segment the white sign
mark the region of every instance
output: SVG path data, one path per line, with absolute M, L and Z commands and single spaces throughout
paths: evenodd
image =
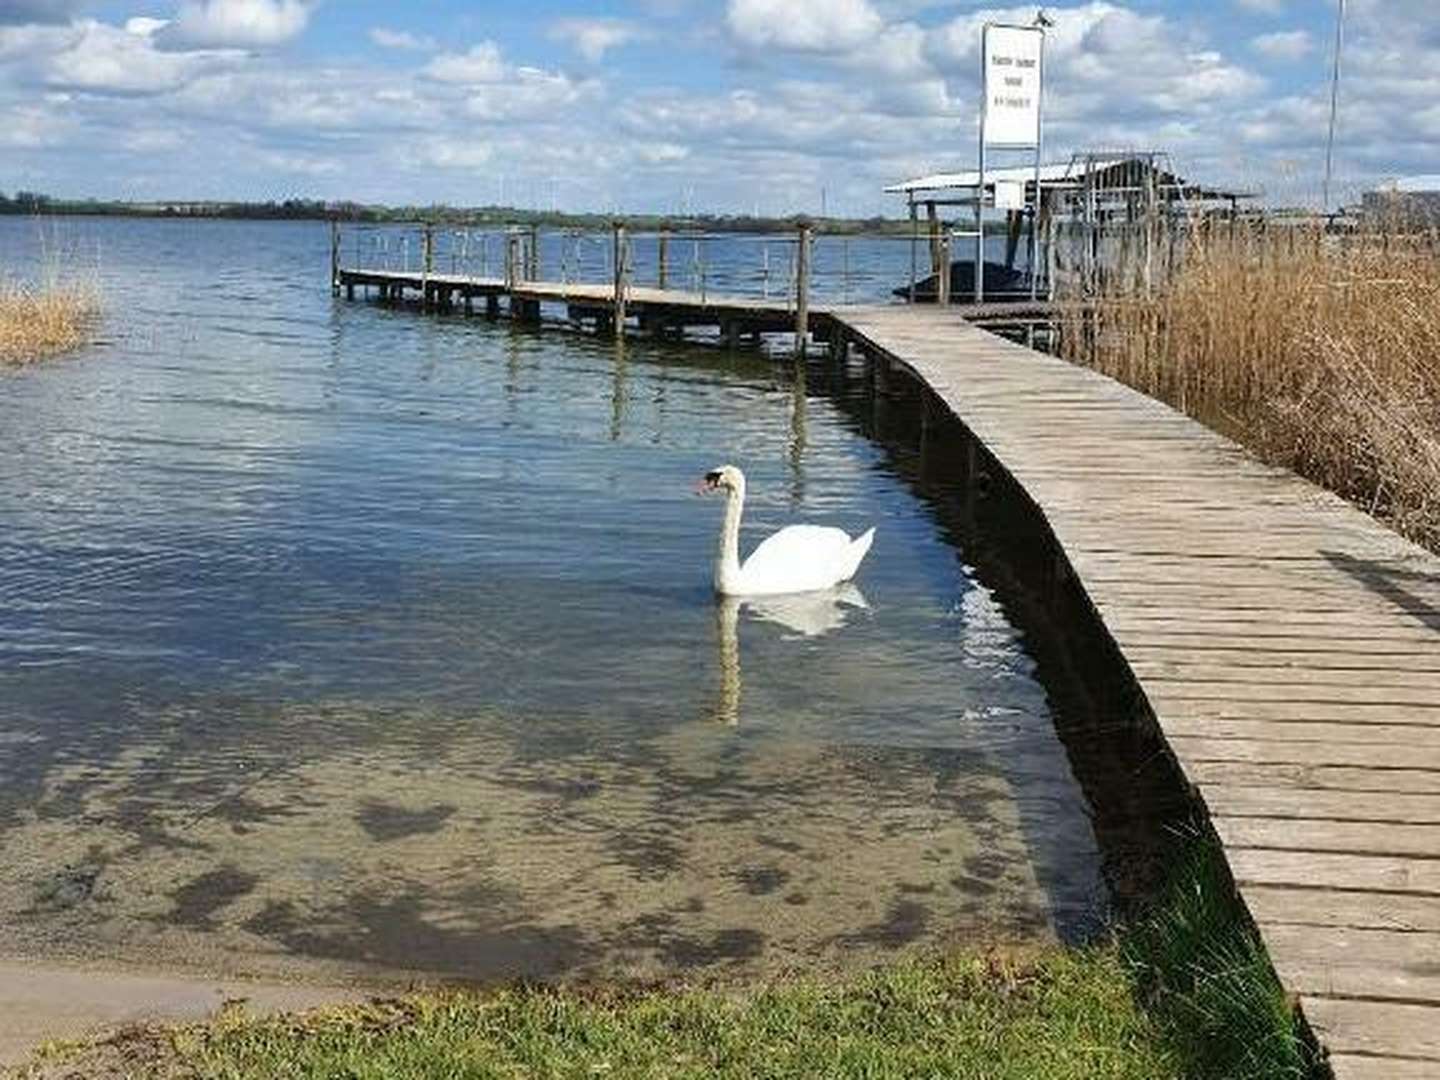
M 996 180 L 994 186 L 995 194 L 994 205 L 997 209 L 1016 210 L 1022 209 L 1026 206 L 1025 195 L 1025 185 L 1023 181 L 1003 180 Z
M 985 27 L 983 36 L 984 96 L 982 139 L 987 146 L 1036 147 L 1040 140 L 1041 67 L 1043 29 L 992 25 Z

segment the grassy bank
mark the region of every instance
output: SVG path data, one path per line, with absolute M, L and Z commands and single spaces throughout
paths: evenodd
M 0 283 L 0 365 L 23 365 L 76 349 L 88 341 L 98 319 L 100 307 L 97 290 L 87 285 L 56 280 L 39 287 L 13 283 Z
M 836 980 L 796 980 L 742 993 L 693 988 L 634 992 L 513 988 L 486 995 L 441 992 L 275 1019 L 254 1019 L 237 1012 L 206 1025 L 132 1031 L 96 1047 L 44 1056 L 22 1076 L 198 1077 L 233 1080 L 279 1076 L 363 1080 L 402 1076 L 409 1078 L 590 1077 L 936 1077 L 1012 1080 L 1303 1080 L 1313 1074 L 1311 1057 L 1255 937 L 1233 903 L 1223 864 L 1205 845 L 1187 845 L 1169 894 L 1111 941 L 1087 949 L 931 956 Z
M 1382 518 L 1417 541 L 1440 551 L 1440 249 L 1431 238 L 1370 235 L 1341 239 L 1298 228 L 1200 234 L 1191 257 L 1171 285 L 1149 300 L 1119 287 L 1102 300 L 1094 324 L 1076 318 L 1064 328 L 1062 350 L 1068 358 L 1101 370 L 1200 419 L 1244 443 L 1270 462 L 1290 467 Z

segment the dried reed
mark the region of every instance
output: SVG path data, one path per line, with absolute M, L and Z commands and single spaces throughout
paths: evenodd
M 87 342 L 100 312 L 99 294 L 93 286 L 82 282 L 66 282 L 57 280 L 38 286 L 9 282 L 0 283 L 0 364 L 22 365 L 75 349 Z
M 1440 248 L 1432 235 L 1363 234 L 1341 237 L 1306 228 L 1223 227 L 1191 236 L 1186 260 L 1169 283 L 1147 299 L 1135 289 L 1108 288 L 1091 316 L 1074 316 L 1062 329 L 1062 354 L 1157 397 L 1244 443 L 1268 461 L 1287 466 L 1340 494 L 1432 549 L 1440 551 Z

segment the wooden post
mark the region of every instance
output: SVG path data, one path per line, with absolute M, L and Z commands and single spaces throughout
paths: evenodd
M 331 219 L 331 279 L 332 295 L 338 296 L 340 289 L 340 235 L 338 219 Z
M 658 242 L 658 271 L 657 286 L 661 291 L 667 288 L 670 234 L 668 228 L 662 228 Z
M 540 281 L 540 264 L 539 229 L 538 225 L 532 224 L 529 229 L 528 240 L 529 247 L 527 262 L 527 279 L 531 281 Z
M 518 261 L 517 256 L 518 238 L 513 231 L 507 232 L 504 271 L 504 277 L 507 290 L 513 290 L 517 282 L 518 270 Z
M 939 306 L 947 306 L 951 303 L 950 236 L 947 229 L 938 237 L 939 266 L 936 279 L 937 290 L 936 301 Z
M 426 222 L 424 227 L 423 238 L 423 273 L 426 280 L 433 273 L 434 253 L 434 236 L 432 223 Z
M 617 338 L 623 336 L 626 313 L 626 230 L 623 222 L 617 220 L 613 225 L 613 256 L 612 265 L 614 269 L 613 316 L 613 332 Z
M 796 268 L 795 353 L 802 358 L 805 354 L 809 330 L 809 290 L 811 225 L 807 222 L 803 222 L 798 226 Z

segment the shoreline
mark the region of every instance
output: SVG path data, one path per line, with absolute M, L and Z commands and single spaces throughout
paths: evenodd
M 249 1015 L 267 1016 L 324 1006 L 360 1003 L 373 997 L 379 988 L 221 976 L 210 977 L 179 972 L 127 971 L 104 967 L 2 958 L 0 962 L 0 1014 L 7 1019 L 0 1031 L 0 1071 L 26 1065 L 48 1044 L 102 1039 L 135 1024 L 172 1024 L 208 1020 L 233 1003 L 243 1002 Z

